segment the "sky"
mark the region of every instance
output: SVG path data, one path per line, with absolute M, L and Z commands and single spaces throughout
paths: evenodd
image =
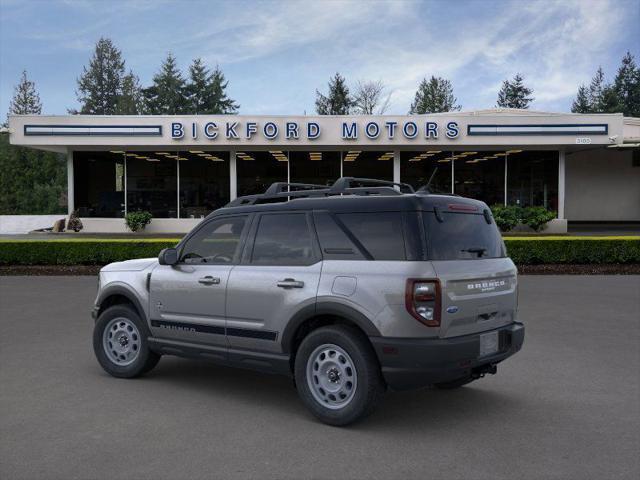
M 45 114 L 62 114 L 78 106 L 75 91 L 77 78 L 90 60 L 96 41 L 102 36 L 111 38 L 123 54 L 127 67 L 140 77 L 142 85 L 148 85 L 168 52 L 173 52 L 185 74 L 192 59 L 200 57 L 210 66 L 220 65 L 229 82 L 228 95 L 240 104 L 240 114 L 314 114 L 315 89 L 326 92 L 328 79 L 339 71 L 353 87 L 357 81 L 382 80 L 390 97 L 388 114 L 406 114 L 421 80 L 434 74 L 451 80 L 459 104 L 466 110 L 494 107 L 501 82 L 519 72 L 534 91 L 532 109 L 544 111 L 568 111 L 580 83 L 588 83 L 599 65 L 611 81 L 625 52 L 630 50 L 640 65 L 640 0 L 622 0 L 388 1 L 329 1 L 71 0 L 0 0 L 0 117 L 4 117 L 22 70 L 26 70 L 39 92 Z

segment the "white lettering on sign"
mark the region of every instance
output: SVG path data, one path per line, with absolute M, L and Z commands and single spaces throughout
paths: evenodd
M 578 144 L 590 144 L 592 143 L 592 139 L 588 137 L 577 137 L 575 143 Z

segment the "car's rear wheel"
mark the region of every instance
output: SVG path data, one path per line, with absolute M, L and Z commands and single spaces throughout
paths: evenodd
M 160 355 L 150 350 L 147 339 L 149 335 L 147 327 L 134 308 L 128 305 L 118 304 L 105 309 L 99 316 L 94 328 L 93 341 L 94 351 L 98 361 L 105 371 L 116 377 L 125 378 L 131 378 L 139 376 L 151 370 L 159 361 Z
M 347 425 L 371 413 L 380 399 L 385 389 L 380 370 L 375 354 L 363 335 L 351 328 L 341 325 L 333 325 L 314 330 L 304 338 L 296 354 L 295 367 L 295 378 L 299 394 L 302 400 L 315 416 L 325 423 L 333 425 Z

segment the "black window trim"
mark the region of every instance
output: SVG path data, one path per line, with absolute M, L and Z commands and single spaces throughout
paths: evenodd
M 322 260 L 319 242 L 315 230 L 315 226 L 312 220 L 311 211 L 305 210 L 284 210 L 282 211 L 276 211 L 260 213 L 256 213 L 251 223 L 251 227 L 248 233 L 247 238 L 240 262 L 241 265 L 249 265 L 254 268 L 267 267 L 301 267 L 310 266 L 315 264 Z M 312 257 L 308 263 L 293 264 L 256 264 L 252 263 L 252 258 L 258 229 L 262 216 L 285 215 L 297 215 L 304 215 L 311 240 L 312 246 Z
M 205 220 L 180 241 L 176 247 L 178 254 L 178 263 L 175 265 L 201 266 L 223 266 L 236 265 L 240 264 L 241 256 L 249 231 L 254 215 L 251 213 L 235 213 L 231 214 L 216 215 Z M 231 263 L 188 263 L 180 261 L 185 245 L 196 235 L 203 229 L 207 227 L 213 222 L 238 217 L 246 217 L 245 223 L 239 239 L 239 248 L 237 248 Z

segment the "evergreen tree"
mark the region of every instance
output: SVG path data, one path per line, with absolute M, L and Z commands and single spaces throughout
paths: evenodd
M 26 70 L 23 70 L 19 84 L 14 88 L 14 95 L 10 103 L 9 109 L 9 113 L 18 115 L 33 114 L 41 114 L 42 106 L 41 102 L 33 81 L 28 80 Z
M 122 82 L 125 75 L 125 64 L 120 50 L 116 48 L 112 41 L 107 38 L 100 38 L 96 45 L 95 50 L 88 67 L 83 67 L 83 73 L 77 81 L 78 85 L 77 98 L 81 105 L 80 113 L 85 114 L 112 115 L 117 113 L 117 106 L 122 87 Z
M 66 158 L 59 154 L 10 145 L 9 136 L 3 133 L 0 137 L 0 214 L 41 214 L 64 213 L 66 209 Z M 41 114 L 42 107 L 34 83 L 27 79 L 26 72 L 22 72 L 20 83 L 16 88 L 10 104 L 9 112 L 13 114 Z
M 591 113 L 591 105 L 590 101 L 589 92 L 585 86 L 581 85 L 578 90 L 576 98 L 572 103 L 571 112 L 574 113 Z
M 222 71 L 221 71 L 217 65 L 208 83 L 208 89 L 210 93 L 209 107 L 206 113 L 219 114 L 236 114 L 240 106 L 233 100 L 227 97 L 226 90 L 228 84 Z
M 604 113 L 604 93 L 607 86 L 605 80 L 604 72 L 600 65 L 597 70 L 589 85 L 589 100 L 591 113 Z
M 316 89 L 316 110 L 319 115 L 346 115 L 350 113 L 355 103 L 351 97 L 345 79 L 337 72 L 334 77 L 329 80 L 329 91 L 327 97 Z
M 527 109 L 534 98 L 530 96 L 533 92 L 533 90 L 525 86 L 523 81 L 524 79 L 520 74 L 516 74 L 512 81 L 506 80 L 503 82 L 502 87 L 498 94 L 497 106 L 504 108 Z
M 629 116 L 640 117 L 640 70 L 636 65 L 633 55 L 629 52 L 623 57 L 621 65 L 618 70 L 613 86 L 624 116 Z
M 204 64 L 201 59 L 195 59 L 189 69 L 190 78 L 185 90 L 187 98 L 189 111 L 193 114 L 232 114 L 236 113 L 239 107 L 232 99 L 228 98 L 225 92 L 228 84 L 223 73 L 217 65 L 211 74 Z
M 429 80 L 425 78 L 421 81 L 410 109 L 409 114 L 422 114 L 443 112 L 456 111 L 460 110 L 461 106 L 456 104 L 457 100 L 453 93 L 453 88 L 450 81 L 440 77 L 431 76 Z
M 154 76 L 152 86 L 142 91 L 146 100 L 147 111 L 152 114 L 166 114 L 170 115 L 188 113 L 188 104 L 186 96 L 186 84 L 178 67 L 175 58 L 170 52 L 163 62 L 159 73 Z
M 122 78 L 121 92 L 117 100 L 116 109 L 117 114 L 128 115 L 138 115 L 144 113 L 144 100 L 138 77 L 130 71 L 130 72 Z

